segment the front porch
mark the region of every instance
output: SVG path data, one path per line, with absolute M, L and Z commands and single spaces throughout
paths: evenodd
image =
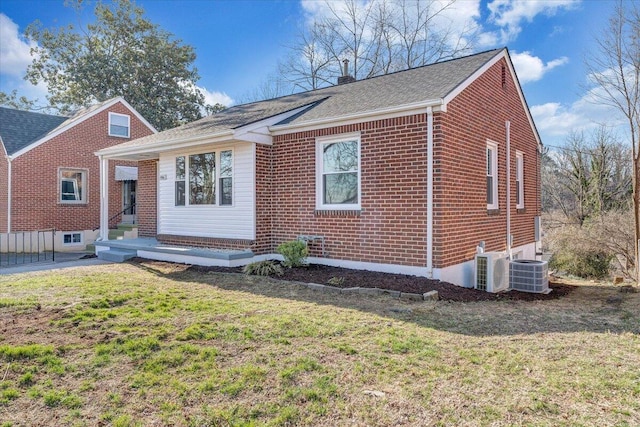
M 161 243 L 154 238 L 133 238 L 135 239 L 95 241 L 95 245 L 98 258 L 114 262 L 121 262 L 134 257 L 141 257 L 154 260 L 206 266 L 233 267 L 242 266 L 254 261 L 254 253 L 250 250 L 229 250 L 186 247 Z

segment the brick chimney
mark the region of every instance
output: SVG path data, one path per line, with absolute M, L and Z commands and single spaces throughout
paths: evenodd
M 349 74 L 349 60 L 344 58 L 343 63 L 343 72 L 342 76 L 338 77 L 338 85 L 349 83 L 357 81 L 354 77 Z

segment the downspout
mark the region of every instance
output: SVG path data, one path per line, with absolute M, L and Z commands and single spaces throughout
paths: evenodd
M 512 259 L 512 238 L 510 230 L 511 228 L 511 189 L 510 158 L 511 160 L 510 151 L 510 121 L 507 120 L 505 123 L 506 129 L 506 223 L 507 253 L 510 260 Z
M 433 162 L 434 158 L 433 149 L 433 111 L 432 107 L 427 107 L 427 261 L 427 278 L 433 278 Z
M 108 160 L 102 156 L 98 156 L 100 164 L 100 229 L 98 241 L 108 241 L 108 222 L 109 218 L 108 211 Z
M 12 199 L 11 194 L 12 196 L 12 165 L 11 161 L 12 161 L 11 157 L 7 155 L 6 157 L 8 164 L 8 170 L 7 192 L 8 190 L 7 199 L 7 233 L 11 233 L 11 224 L 12 224 L 11 220 L 12 202 L 11 204 Z

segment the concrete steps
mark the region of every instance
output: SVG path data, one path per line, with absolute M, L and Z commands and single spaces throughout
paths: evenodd
M 130 250 L 118 248 L 110 248 L 109 250 L 105 250 L 98 252 L 98 258 L 104 260 L 117 263 L 121 263 L 138 255 L 135 250 Z
M 108 240 L 123 240 L 126 238 L 131 238 L 132 232 L 137 231 L 138 225 L 136 224 L 127 224 L 119 223 L 116 229 L 109 229 Z M 90 244 L 85 246 L 85 251 L 89 253 L 95 253 L 96 248 L 94 244 Z M 137 232 L 132 236 L 137 237 Z

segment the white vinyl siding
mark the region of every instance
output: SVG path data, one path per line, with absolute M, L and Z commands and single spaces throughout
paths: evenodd
M 159 161 L 158 216 L 158 234 L 255 240 L 255 180 L 254 147 L 252 143 L 239 143 L 232 144 L 221 144 L 200 146 L 191 150 L 162 154 Z M 231 167 L 232 187 L 229 196 L 230 205 L 217 204 L 176 206 L 176 157 L 213 152 L 219 153 L 231 150 Z

